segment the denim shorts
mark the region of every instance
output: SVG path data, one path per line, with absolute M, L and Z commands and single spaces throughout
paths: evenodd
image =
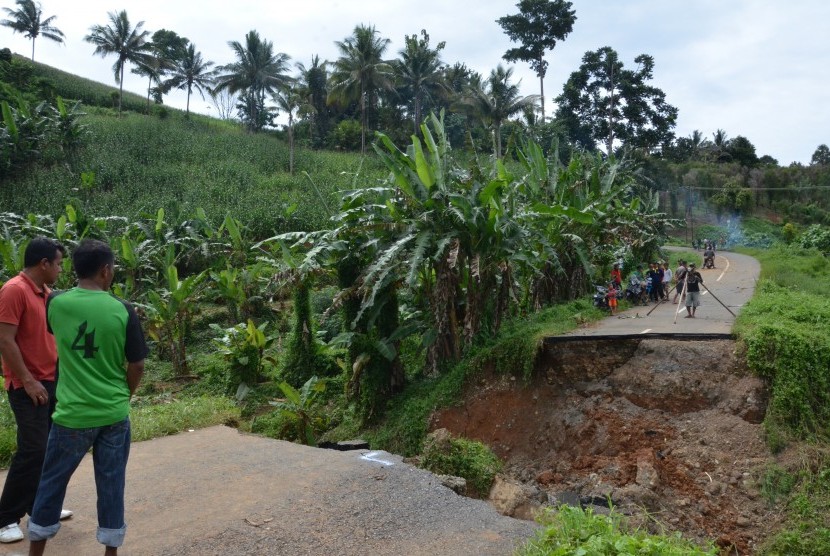
M 98 521 L 97 540 L 106 546 L 118 547 L 123 544 L 126 528 L 124 517 L 124 499 L 125 473 L 130 447 L 130 420 L 126 417 L 123 421 L 107 426 L 84 429 L 72 429 L 53 423 L 49 436 L 42 473 L 28 527 L 30 541 L 37 541 L 53 538 L 60 528 L 60 516 L 69 480 L 88 451 L 92 448 L 97 497 Z

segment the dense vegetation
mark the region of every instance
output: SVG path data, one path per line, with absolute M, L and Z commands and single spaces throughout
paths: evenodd
M 109 241 L 120 260 L 116 291 L 139 306 L 155 351 L 133 417 L 140 438 L 216 423 L 235 423 L 272 436 L 310 443 L 366 434 L 375 446 L 410 455 L 420 452 L 431 410 L 459 401 L 464 383 L 486 370 L 527 376 L 540 339 L 599 316 L 582 297 L 617 258 L 643 260 L 655 252 L 680 217 L 687 221 L 676 240 L 715 238 L 727 245 L 767 248 L 784 242 L 786 249 L 754 252 L 765 269 L 756 299 L 743 311 L 738 327 L 751 366 L 771 382 L 772 398 L 766 428 L 771 448 L 806 439 L 823 447 L 830 424 L 827 371 L 830 359 L 826 336 L 828 276 L 830 160 L 819 147 L 811 165 L 781 168 L 767 157 L 757 157 L 747 138 L 662 137 L 660 146 L 637 134 L 618 149 L 620 137 L 601 136 L 602 121 L 588 128 L 515 117 L 534 103 L 519 97 L 508 69 L 497 68 L 487 80 L 459 65 L 441 68 L 441 79 L 414 79 L 405 62 L 418 59 L 438 68 L 440 44 L 431 47 L 428 35 L 408 37 L 406 56 L 389 67 L 376 55 L 372 95 L 364 106 L 348 78 L 352 54 L 365 47 L 377 55 L 383 43 L 374 28 L 360 26 L 343 45 L 343 61 L 332 73 L 318 60 L 305 69 L 296 89 L 256 90 L 234 81 L 234 69 L 225 67 L 226 91 L 238 94 L 241 125 L 187 114 L 5 54 L 0 57 L 0 234 L 0 281 L 18 272 L 26 239 L 44 233 L 72 245 L 87 236 Z M 772 541 L 771 553 L 826 553 L 830 483 L 825 459 L 817 448 L 805 468 L 770 473 L 769 488 L 787 498 L 792 518 L 788 529 Z M 299 119 L 286 146 L 269 126 L 271 95 Z M 0 401 L 0 464 L 14 448 L 13 419 Z M 376 152 L 364 157 L 332 151 L 311 151 L 306 146 L 358 150 L 365 135 Z M 483 455 L 475 446 L 463 445 L 453 465 L 457 470 Z M 585 528 L 614 529 L 617 523 L 587 515 Z M 631 536 L 613 541 L 642 547 L 654 540 Z M 269 45 L 251 34 L 239 51 Z M 595 147 L 609 143 L 617 154 L 606 157 Z M 164 94 L 163 80 L 156 80 L 156 97 Z M 401 97 L 383 97 L 394 88 Z M 444 117 L 427 114 L 444 108 Z

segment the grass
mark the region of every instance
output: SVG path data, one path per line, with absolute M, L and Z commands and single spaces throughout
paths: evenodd
M 816 555 L 830 554 L 830 459 L 826 445 L 830 439 L 830 340 L 827 333 L 830 316 L 830 301 L 826 293 L 830 288 L 830 261 L 817 252 L 789 247 L 780 247 L 768 250 L 742 250 L 760 259 L 761 278 L 753 298 L 737 319 L 735 330 L 745 348 L 748 366 L 769 382 L 771 396 L 764 424 L 767 442 L 775 453 L 789 446 L 801 455 L 801 459 L 787 468 L 775 466 L 767 469 L 761 483 L 761 492 L 770 504 L 784 503 L 786 515 L 785 526 L 768 540 L 759 553 L 773 555 L 785 554 Z
M 712 546 L 702 548 L 676 534 L 672 535 L 652 535 L 638 529 L 632 529 L 627 525 L 626 518 L 612 509 L 608 515 L 595 514 L 591 509 L 584 510 L 578 507 L 562 506 L 555 510 L 548 510 L 538 519 L 542 527 L 537 533 L 536 537 L 516 551 L 516 556 L 553 556 L 590 555 L 603 556 L 628 555 L 649 556 L 715 556 L 719 552 Z
M 288 174 L 288 147 L 281 141 L 268 133 L 250 134 L 225 122 L 195 117 L 185 121 L 179 116 L 162 119 L 131 113 L 119 118 L 109 110 L 92 109 L 82 120 L 89 132 L 88 142 L 69 164 L 33 168 L 9 184 L 0 184 L 0 203 L 4 211 L 60 215 L 72 197 L 82 198 L 88 213 L 95 215 L 137 217 L 163 207 L 168 215 L 191 215 L 196 208 L 203 208 L 211 221 L 217 226 L 228 213 L 244 222 L 259 239 L 286 231 L 318 229 L 328 226 L 329 211 L 340 205 L 340 191 L 374 183 L 386 173 L 372 156 L 364 159 L 359 155 L 298 149 L 295 154 L 295 173 Z M 81 190 L 81 173 L 94 175 L 93 185 L 87 190 Z
M 177 433 L 190 429 L 198 429 L 220 424 L 236 424 L 239 418 L 239 410 L 230 399 L 220 396 L 203 396 L 191 398 L 165 401 L 148 405 L 140 405 L 131 411 L 132 441 L 141 441 Z

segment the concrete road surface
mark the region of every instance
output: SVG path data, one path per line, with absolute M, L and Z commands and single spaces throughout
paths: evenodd
M 573 331 L 567 336 L 619 336 L 657 334 L 700 334 L 727 335 L 731 333 L 735 318 L 731 312 L 737 315 L 746 302 L 752 297 L 760 272 L 760 265 L 754 257 L 730 252 L 719 252 L 715 259 L 715 269 L 698 269 L 703 277 L 705 288 L 702 288 L 701 305 L 697 309 L 695 318 L 685 318 L 686 310 L 681 304 L 662 303 L 657 306 L 653 303 L 646 307 L 638 306 L 594 323 L 589 327 Z

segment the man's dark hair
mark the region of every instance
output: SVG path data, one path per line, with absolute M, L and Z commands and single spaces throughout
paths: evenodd
M 58 252 L 66 256 L 66 248 L 60 243 L 51 239 L 39 236 L 31 240 L 27 246 L 24 253 L 24 267 L 29 268 L 36 266 L 44 259 L 51 263 L 55 260 Z
M 114 263 L 114 253 L 108 244 L 98 240 L 87 239 L 82 241 L 78 247 L 74 250 L 72 257 L 74 271 L 79 279 L 85 279 L 94 277 L 103 266 Z

